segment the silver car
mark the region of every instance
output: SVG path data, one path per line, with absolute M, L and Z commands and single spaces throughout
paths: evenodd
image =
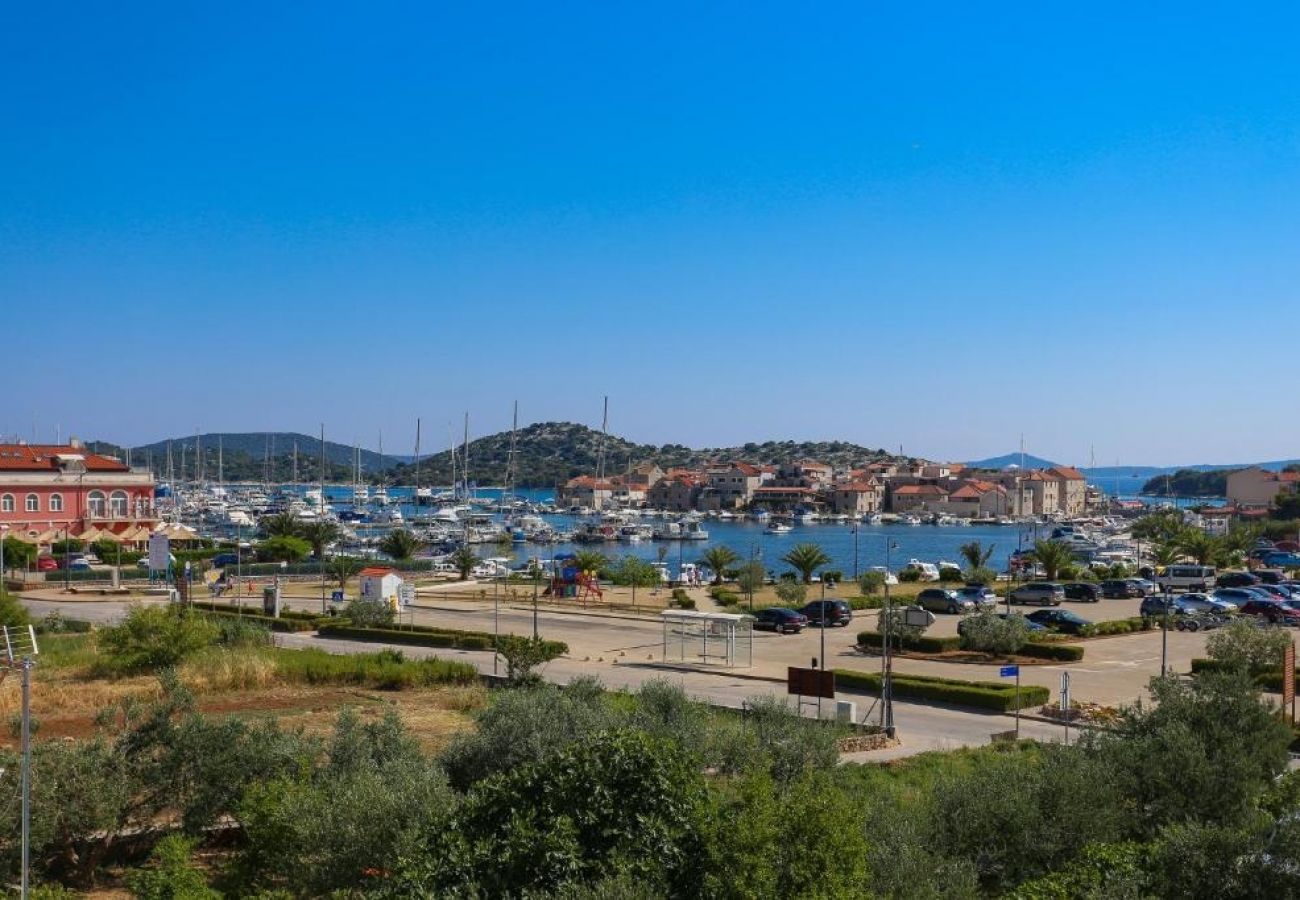
M 957 591 L 959 597 L 970 600 L 978 610 L 988 610 L 995 609 L 999 601 L 997 594 L 986 585 L 968 585 Z
M 1064 589 L 1061 585 L 1048 582 L 1032 582 L 1016 588 L 1009 593 L 1011 602 L 1019 604 L 1035 604 L 1045 606 L 1059 606 L 1065 599 Z

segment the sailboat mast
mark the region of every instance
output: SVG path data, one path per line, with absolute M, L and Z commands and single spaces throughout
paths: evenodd
M 199 483 L 203 483 L 205 479 L 205 475 L 201 445 L 201 440 L 200 429 L 196 426 L 195 431 L 196 435 L 195 439 L 196 451 L 195 449 L 196 459 L 196 479 Z
M 292 483 L 296 488 L 298 481 L 298 443 L 295 437 L 293 442 L 292 463 Z
M 414 463 L 414 487 L 415 491 L 413 500 L 415 505 L 419 505 L 420 463 L 421 420 L 417 416 L 417 425 L 415 442 Z
M 323 513 L 325 509 L 324 487 L 325 479 L 326 456 L 325 443 L 325 433 L 324 424 L 320 423 L 320 450 L 319 475 L 319 484 L 320 496 L 318 513 Z
M 606 444 L 608 421 L 608 396 L 605 394 L 603 406 L 601 437 L 598 449 L 597 460 L 597 469 L 596 476 L 598 480 L 603 480 L 605 475 L 605 464 Z
M 464 415 L 463 447 L 464 447 L 462 462 L 462 474 L 464 482 L 464 496 L 467 500 L 470 495 L 469 456 L 469 415 L 467 410 Z
M 223 439 L 219 434 L 218 439 L 218 484 L 224 486 L 223 452 Z
M 513 502 L 515 490 L 516 470 L 516 442 L 517 436 L 518 400 L 513 402 L 512 427 L 507 467 L 507 488 L 509 497 Z

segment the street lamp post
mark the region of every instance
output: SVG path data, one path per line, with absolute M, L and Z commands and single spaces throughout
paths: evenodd
M 3 594 L 5 590 L 5 584 L 4 580 L 5 574 L 4 551 L 4 545 L 10 525 L 4 524 L 0 526 L 0 594 Z
M 533 639 L 537 640 L 539 636 L 538 625 L 538 588 L 540 579 L 541 569 L 541 565 L 535 565 L 533 571 L 534 576 L 533 583 Z
M 67 525 L 64 528 L 64 552 L 65 592 L 70 591 L 70 540 Z
M 859 541 L 860 521 L 855 521 L 853 528 L 854 542 L 854 552 L 853 575 L 855 583 L 859 576 Z
M 892 606 L 889 588 L 890 566 L 890 551 L 898 546 L 886 535 L 885 558 L 886 562 L 885 585 L 884 627 L 882 631 L 883 652 L 882 661 L 882 728 L 888 736 L 892 737 L 895 729 L 892 708 L 892 667 L 891 658 Z

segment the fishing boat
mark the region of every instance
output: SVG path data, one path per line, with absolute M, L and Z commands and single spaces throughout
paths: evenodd
M 768 523 L 764 531 L 769 534 L 785 534 L 793 531 L 793 527 L 789 524 L 783 521 L 774 519 Z

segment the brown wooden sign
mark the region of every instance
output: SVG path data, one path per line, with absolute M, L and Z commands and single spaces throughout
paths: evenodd
M 834 699 L 835 695 L 835 676 L 833 671 L 812 668 L 788 667 L 787 673 L 787 694 L 808 697 L 819 697 Z
M 1286 646 L 1284 653 L 1283 678 L 1283 714 L 1294 719 L 1295 681 L 1296 652 L 1294 641 Z

